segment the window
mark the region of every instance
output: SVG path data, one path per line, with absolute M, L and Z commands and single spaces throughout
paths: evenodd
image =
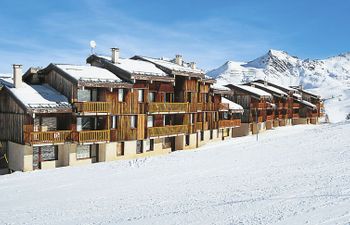
M 141 140 L 137 141 L 136 152 L 136 154 L 139 154 L 143 153 L 143 141 L 139 141 Z
M 149 151 L 153 151 L 154 149 L 154 139 L 150 139 L 150 147 Z
M 192 93 L 191 92 L 187 92 L 187 102 L 191 103 L 192 101 Z
M 148 116 L 147 119 L 147 127 L 153 127 L 153 116 Z
M 111 116 L 111 129 L 116 129 L 117 127 L 117 116 Z
M 195 117 L 192 113 L 191 115 L 191 124 L 194 124 L 195 122 Z
M 41 161 L 45 161 L 58 160 L 58 146 L 41 146 L 40 148 L 39 146 L 41 153 Z
M 139 89 L 138 92 L 138 102 L 144 102 L 144 90 L 143 89 Z
M 155 100 L 155 93 L 153 92 L 149 92 L 149 102 L 154 102 Z
M 185 145 L 188 146 L 189 146 L 190 142 L 190 135 L 186 135 L 186 139 L 185 137 L 186 141 L 185 139 Z
M 77 96 L 79 102 L 82 102 L 91 101 L 91 90 L 87 89 L 78 89 Z
M 201 131 L 200 137 L 202 142 L 203 140 L 204 142 L 204 131 Z
M 195 122 L 193 121 L 194 119 L 192 114 L 188 115 L 190 116 L 189 121 L 190 119 L 190 124 L 193 124 Z
M 136 116 L 131 116 L 130 119 L 130 127 L 132 128 L 136 128 L 137 127 L 136 120 Z
M 165 102 L 173 102 L 173 97 L 172 93 L 166 93 L 165 96 Z
M 118 142 L 117 145 L 117 156 L 123 156 L 124 154 L 124 142 Z
M 78 145 L 76 151 L 76 159 L 85 159 L 90 158 L 91 154 L 90 155 L 91 151 L 90 152 L 91 148 L 91 145 Z
M 144 144 L 143 149 L 143 150 L 147 152 L 150 151 L 151 151 L 151 139 L 145 139 L 143 142 L 143 146 Z
M 163 141 L 162 145 L 163 149 L 170 148 L 171 148 L 171 145 L 172 141 L 171 137 L 165 137 L 164 139 L 163 137 Z
M 118 102 L 124 102 L 124 89 L 118 89 Z

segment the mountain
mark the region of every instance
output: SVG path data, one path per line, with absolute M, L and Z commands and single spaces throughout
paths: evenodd
M 290 55 L 286 52 L 277 50 L 269 50 L 266 54 L 256 59 L 249 62 L 241 62 L 229 61 L 218 68 L 210 71 L 206 74 L 218 80 L 216 86 L 224 85 L 228 83 L 243 83 L 258 79 L 265 79 L 271 82 L 287 85 L 297 85 L 302 84 L 304 88 L 309 89 L 319 94 L 326 99 L 326 106 L 330 103 L 329 112 L 335 109 L 336 113 L 331 113 L 335 121 L 343 120 L 350 111 L 350 52 L 342 54 L 322 60 L 302 59 Z

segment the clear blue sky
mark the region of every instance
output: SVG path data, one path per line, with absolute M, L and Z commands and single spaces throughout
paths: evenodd
M 49 62 L 85 64 L 85 58 L 90 54 L 89 41 L 94 39 L 97 43 L 96 53 L 110 54 L 110 47 L 120 47 L 122 57 L 129 57 L 137 54 L 158 57 L 170 57 L 181 53 L 186 61 L 196 61 L 201 68 L 210 69 L 219 66 L 228 60 L 246 61 L 251 60 L 265 53 L 270 49 L 280 49 L 303 58 L 323 58 L 345 52 L 350 51 L 350 0 L 293 0 L 288 1 L 276 0 L 224 0 L 220 1 L 192 0 L 159 1 L 145 0 L 134 1 L 130 0 L 85 0 L 81 1 L 11 0 L 1 1 L 0 14 L 0 72 L 11 72 L 11 63 L 21 63 L 27 68 L 31 66 L 46 66 Z

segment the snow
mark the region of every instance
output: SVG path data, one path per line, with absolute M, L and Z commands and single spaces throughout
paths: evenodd
M 151 75 L 160 76 L 166 76 L 168 75 L 158 68 L 152 63 L 140 60 L 129 59 L 119 58 L 118 63 L 114 64 L 116 66 L 130 73 L 147 75 L 147 74 Z M 111 62 L 111 57 L 103 56 L 98 56 L 107 60 Z
M 159 65 L 163 67 L 167 68 L 174 71 L 178 71 L 192 73 L 197 73 L 204 74 L 204 72 L 202 70 L 198 69 L 192 69 L 187 63 L 183 63 L 183 65 L 179 65 L 169 60 L 156 58 L 149 57 L 143 56 L 138 56 L 146 60 Z
M 298 102 L 309 107 L 313 109 L 317 109 L 317 106 L 305 100 L 299 99 L 295 101 L 297 101 Z
M 257 88 L 262 87 L 281 96 L 288 96 L 288 94 L 284 92 L 277 88 L 267 85 L 261 84 L 262 83 L 253 82 L 252 84 L 257 87 Z
M 123 81 L 111 72 L 105 69 L 93 66 L 85 65 L 75 65 L 59 64 L 55 64 L 55 66 L 56 66 L 65 72 L 73 78 L 78 81 L 81 80 L 97 80 L 108 81 L 117 82 L 121 82 Z
M 224 97 L 222 97 L 221 100 L 222 103 L 227 103 L 229 105 L 229 109 L 235 111 L 244 113 L 243 112 L 244 110 L 242 106 L 236 103 L 235 103 Z
M 251 86 L 245 85 L 232 85 L 238 87 L 248 92 L 252 93 L 261 97 L 270 97 L 271 99 L 272 95 L 262 90 Z
M 22 173 L 0 176 L 0 186 L 3 194 L 0 200 L 0 224 L 88 224 L 231 224 L 322 224 L 327 225 L 348 224 L 350 219 L 350 148 L 348 137 L 350 130 L 350 123 L 323 125 L 305 125 L 282 127 L 259 134 L 259 142 L 254 135 L 210 144 L 193 151 L 179 151 L 165 156 L 107 163 L 101 163 L 78 167 L 68 167 L 51 170 Z
M 46 107 L 59 107 L 63 106 L 66 107 L 70 107 L 70 105 L 67 98 L 48 85 L 47 84 L 39 85 L 29 85 L 23 82 L 21 87 L 18 88 L 10 87 L 7 89 L 14 94 L 18 100 L 22 102 L 25 106 L 29 108 Z

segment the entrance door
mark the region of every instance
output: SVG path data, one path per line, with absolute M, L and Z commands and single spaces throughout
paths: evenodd
M 175 142 L 175 137 L 171 137 L 171 151 L 176 151 Z
M 91 145 L 90 154 L 92 163 L 100 162 L 99 161 L 99 145 L 97 144 L 93 144 L 95 145 Z

